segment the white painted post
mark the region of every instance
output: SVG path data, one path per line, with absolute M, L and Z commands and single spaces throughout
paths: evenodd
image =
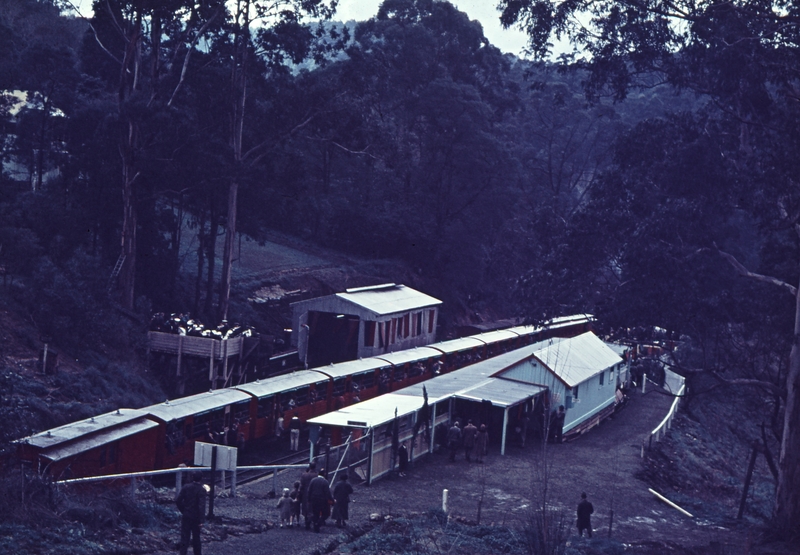
M 508 406 L 504 412 L 504 416 L 502 433 L 501 444 L 501 455 L 505 455 L 505 450 L 507 430 L 509 411 Z
M 642 378 L 642 394 L 645 394 L 646 390 L 647 377 L 646 373 L 643 373 Z
M 430 434 L 431 434 L 431 439 L 429 447 L 429 453 L 433 453 L 434 448 L 436 439 L 435 437 L 436 425 L 436 417 L 437 419 L 436 410 L 436 403 L 434 403 L 432 409 L 432 417 L 431 426 L 432 426 Z
M 442 496 L 442 509 L 444 513 L 448 513 L 448 490 L 444 488 Z
M 179 493 L 182 487 L 183 470 L 181 469 L 186 468 L 185 464 L 181 463 L 179 466 L 179 470 L 177 470 L 176 475 L 176 495 Z

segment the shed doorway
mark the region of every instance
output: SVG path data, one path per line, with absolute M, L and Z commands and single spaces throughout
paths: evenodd
M 309 335 L 308 339 L 307 360 L 308 367 L 316 367 L 356 359 L 358 355 L 359 317 L 352 315 L 347 315 L 324 312 L 310 311 L 308 315 Z

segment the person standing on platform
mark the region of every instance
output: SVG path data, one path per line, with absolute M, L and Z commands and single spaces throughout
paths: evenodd
M 484 456 L 486 455 L 488 444 L 488 432 L 485 424 L 481 424 L 481 425 L 476 436 L 475 444 L 476 454 L 476 462 L 480 463 L 484 463 Z
M 310 530 L 311 520 L 311 514 L 310 507 L 308 503 L 308 488 L 311 481 L 317 476 L 316 467 L 316 463 L 312 461 L 308 466 L 308 469 L 300 476 L 300 503 L 303 515 L 305 519 L 305 528 Z
M 289 488 L 283 488 L 283 494 L 278 501 L 277 508 L 279 512 L 280 523 L 279 527 L 282 528 L 291 526 L 292 509 L 292 500 L 290 497 L 290 492 Z
M 591 515 L 594 511 L 593 506 L 587 499 L 587 495 L 585 492 L 581 494 L 581 500 L 577 508 L 577 524 L 578 532 L 581 537 L 583 536 L 583 531 L 586 530 L 589 538 L 593 537 L 592 536 Z
M 301 422 L 299 418 L 297 413 L 295 413 L 291 420 L 289 425 L 290 433 L 290 451 L 299 451 L 299 440 L 301 428 Z
M 448 431 L 447 436 L 447 444 L 450 451 L 449 461 L 454 463 L 456 455 L 461 443 L 462 436 L 458 421 L 455 421 L 452 426 Z
M 470 419 L 463 430 L 463 444 L 465 452 L 465 457 L 467 462 L 471 462 L 471 455 L 475 446 L 476 436 L 479 430 L 474 425 Z
M 349 518 L 349 503 L 351 502 L 350 495 L 352 495 L 354 490 L 348 479 L 347 471 L 345 470 L 341 475 L 340 481 L 335 486 L 333 492 L 333 496 L 335 503 L 333 509 L 333 516 L 336 522 L 336 526 L 341 528 L 346 527 L 346 522 Z
M 405 477 L 408 465 L 408 451 L 406 447 L 406 443 L 403 441 L 398 449 L 398 468 L 400 477 Z
M 319 533 L 326 514 L 334 499 L 332 495 L 328 481 L 324 476 L 324 469 L 319 469 L 319 475 L 310 482 L 308 488 L 308 498 L 311 511 L 311 517 L 314 528 L 314 532 Z
M 200 533 L 205 514 L 205 502 L 207 493 L 202 481 L 202 475 L 200 471 L 193 473 L 191 482 L 182 487 L 176 499 L 176 504 L 181 514 L 181 539 L 179 551 L 180 555 L 187 555 L 188 547 L 191 542 L 194 555 L 201 555 L 201 542 Z

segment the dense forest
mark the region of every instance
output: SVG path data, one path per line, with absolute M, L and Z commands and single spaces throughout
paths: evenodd
M 505 55 L 487 41 L 479 25 L 446 1 L 385 0 L 375 18 L 362 22 L 335 22 L 335 4 L 321 0 L 247 0 L 97 1 L 90 19 L 79 17 L 67 3 L 44 0 L 5 0 L 0 6 L 0 163 L 0 257 L 5 301 L 23 310 L 41 336 L 87 351 L 128 347 L 137 341 L 132 321 L 147 319 L 153 311 L 189 312 L 208 322 L 243 318 L 239 302 L 248 295 L 231 278 L 236 245 L 242 237 L 260 242 L 273 230 L 359 257 L 401 261 L 435 294 L 465 309 L 536 321 L 565 313 L 592 312 L 605 329 L 662 327 L 689 341 L 676 370 L 688 376 L 703 372 L 722 383 L 751 387 L 763 400 L 764 448 L 776 452 L 778 491 L 775 514 L 778 529 L 797 533 L 800 516 L 799 354 L 797 349 L 800 215 L 798 28 L 800 8 L 795 2 L 592 2 L 502 1 L 504 24 L 523 26 L 531 36 L 531 59 Z M 552 62 L 550 43 L 556 33 L 572 38 L 576 50 Z

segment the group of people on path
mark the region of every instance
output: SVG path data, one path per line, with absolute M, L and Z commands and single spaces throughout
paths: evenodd
M 281 511 L 281 525 L 284 526 L 284 514 L 287 515 L 286 524 L 300 526 L 300 514 L 304 515 L 305 529 L 310 530 L 312 526 L 315 532 L 319 532 L 321 527 L 329 516 L 334 519 L 338 527 L 345 527 L 349 516 L 349 506 L 353 492 L 352 486 L 349 482 L 347 472 L 343 472 L 332 490 L 326 476 L 323 468 L 317 469 L 315 462 L 311 462 L 306 471 L 301 474 L 299 481 L 295 483 L 295 492 L 289 493 L 287 487 L 284 491 L 284 497 L 279 500 L 278 507 Z M 286 504 L 292 509 L 285 509 Z M 283 501 L 286 497 L 291 501 Z M 293 511 L 294 520 L 291 516 Z
M 450 462 L 455 462 L 456 457 L 461 448 L 463 448 L 467 462 L 471 462 L 473 450 L 476 455 L 476 462 L 483 463 L 487 452 L 488 442 L 488 432 L 485 424 L 481 424 L 480 428 L 476 427 L 471 420 L 467 420 L 467 424 L 462 430 L 459 422 L 457 419 L 448 430 L 446 441 L 449 452 L 449 458 Z

